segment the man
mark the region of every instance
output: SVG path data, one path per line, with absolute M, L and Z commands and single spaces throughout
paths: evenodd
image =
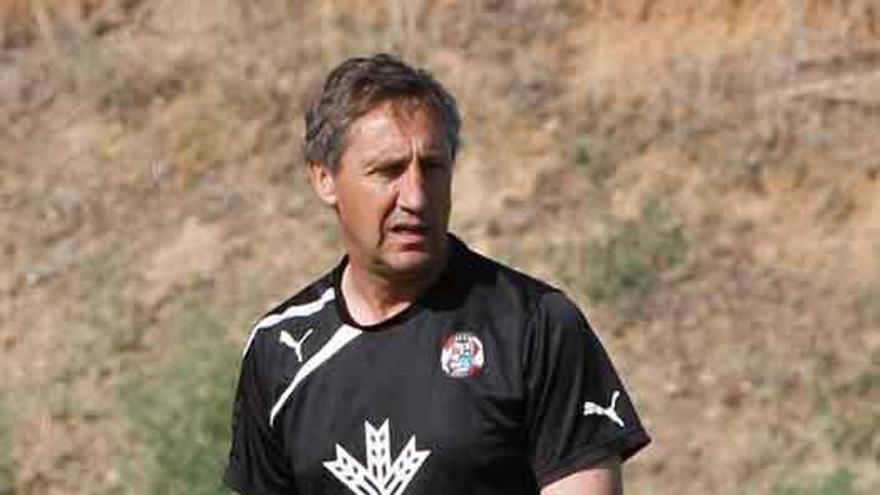
M 305 154 L 312 185 L 322 201 L 335 210 L 346 254 L 337 267 L 273 310 L 256 324 L 245 347 L 234 410 L 232 447 L 225 482 L 245 495 L 310 494 L 411 495 L 420 494 L 621 494 L 620 463 L 650 442 L 603 348 L 577 308 L 558 290 L 477 254 L 447 232 L 451 203 L 451 183 L 461 121 L 453 97 L 426 73 L 385 55 L 347 60 L 331 72 L 321 94 L 307 114 Z

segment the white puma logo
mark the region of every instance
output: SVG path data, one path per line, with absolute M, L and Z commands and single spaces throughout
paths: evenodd
M 301 349 L 304 342 L 312 333 L 314 329 L 309 329 L 301 338 L 299 341 L 295 340 L 287 331 L 282 330 L 279 335 L 279 341 L 283 344 L 293 349 L 300 363 L 303 363 L 302 349 Z
M 616 412 L 615 409 L 616 402 L 620 395 L 620 392 L 615 390 L 612 395 L 611 402 L 608 408 L 604 408 L 590 401 L 585 401 L 583 409 L 583 415 L 585 416 L 593 414 L 604 415 L 621 427 L 624 427 L 624 422 Z

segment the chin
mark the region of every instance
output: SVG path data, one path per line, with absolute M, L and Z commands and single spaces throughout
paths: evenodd
M 388 259 L 385 260 L 385 266 L 389 273 L 398 277 L 411 278 L 416 278 L 430 272 L 438 258 L 427 252 L 422 252 L 414 251 L 412 252 L 396 253 Z

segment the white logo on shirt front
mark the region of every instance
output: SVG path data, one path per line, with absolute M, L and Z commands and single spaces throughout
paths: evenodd
M 590 401 L 585 401 L 583 409 L 583 415 L 585 416 L 594 414 L 599 415 L 604 415 L 621 427 L 624 427 L 624 422 L 616 412 L 615 410 L 616 402 L 620 395 L 620 392 L 615 390 L 612 395 L 611 402 L 607 408 L 604 408 Z
M 401 495 L 431 452 L 427 450 L 416 450 L 416 439 L 413 434 L 395 460 L 391 460 L 390 445 L 389 422 L 387 418 L 380 428 L 376 429 L 366 420 L 365 425 L 365 438 L 367 465 L 363 466 L 340 445 L 336 444 L 336 459 L 322 463 L 334 476 L 354 493 L 361 495 Z
M 279 341 L 283 344 L 293 349 L 297 356 L 299 363 L 303 362 L 302 350 L 301 349 L 304 342 L 312 333 L 314 329 L 310 329 L 297 341 L 286 331 L 282 330 L 279 335 Z

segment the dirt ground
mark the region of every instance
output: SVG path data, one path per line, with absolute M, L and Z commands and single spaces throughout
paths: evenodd
M 453 230 L 475 248 L 560 285 L 586 309 L 631 390 L 654 443 L 626 466 L 628 493 L 667 495 L 688 493 L 849 495 L 880 493 L 880 62 L 880 4 L 873 0 L 668 0 L 436 1 L 130 0 L 33 2 L 1 0 L 0 9 L 0 426 L 0 494 L 129 493 L 127 471 L 143 446 L 123 403 L 129 375 L 164 361 L 185 336 L 173 324 L 180 306 L 195 302 L 224 324 L 217 346 L 241 346 L 251 319 L 333 264 L 340 252 L 332 214 L 319 206 L 305 182 L 299 146 L 303 103 L 327 69 L 349 55 L 388 51 L 427 67 L 456 93 L 464 119 L 464 148 L 455 172 Z M 649 264 L 624 278 L 591 260 L 600 247 L 648 251 Z M 665 221 L 682 242 L 658 245 L 611 243 L 627 228 L 652 233 Z

